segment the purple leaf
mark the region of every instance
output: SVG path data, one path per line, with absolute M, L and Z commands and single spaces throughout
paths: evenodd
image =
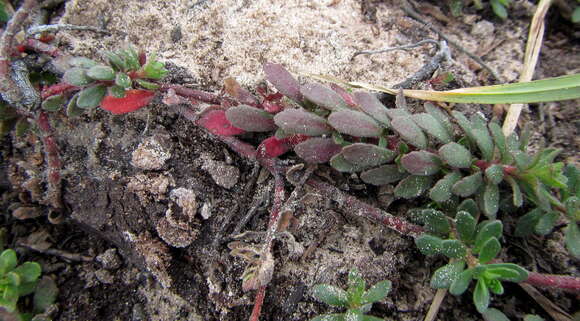
M 340 152 L 342 147 L 334 142 L 333 138 L 327 138 L 315 137 L 302 142 L 294 147 L 294 150 L 298 156 L 308 163 L 325 163 L 329 161 L 332 157 Z
M 392 161 L 396 157 L 397 153 L 394 151 L 371 144 L 361 143 L 354 143 L 343 148 L 341 153 L 347 162 L 353 163 L 365 168 L 377 166 Z
M 292 134 L 302 134 L 310 136 L 319 136 L 329 134 L 334 130 L 327 124 L 325 119 L 313 113 L 300 109 L 287 109 L 275 115 L 274 120 L 275 124 L 281 128 L 285 133 Z
M 380 167 L 369 170 L 361 173 L 361 179 L 366 183 L 379 186 L 388 184 L 396 182 L 408 176 L 408 174 L 399 170 L 397 165 L 385 165 Z
M 264 63 L 263 69 L 266 75 L 266 79 L 281 93 L 290 98 L 298 103 L 302 103 L 304 99 L 302 94 L 300 91 L 300 86 L 298 82 L 282 65 L 278 64 L 268 63 Z
M 387 109 L 379 100 L 376 95 L 366 92 L 355 92 L 354 95 L 354 99 L 362 111 L 363 111 L 375 119 L 383 124 L 384 126 L 389 127 L 390 123 L 389 118 L 387 114 Z
M 340 95 L 343 100 L 351 107 L 355 107 L 355 109 L 357 105 L 355 101 L 353 96 L 343 88 L 331 82 L 330 86 L 332 90 L 333 90 Z
M 345 101 L 341 98 L 339 94 L 332 90 L 320 84 L 316 83 L 311 83 L 305 85 L 301 87 L 301 92 L 304 96 L 308 100 L 317 105 L 329 110 L 337 110 L 343 108 L 349 108 Z
M 255 96 L 254 96 L 247 90 L 241 87 L 235 79 L 230 77 L 225 79 L 224 82 L 225 91 L 231 96 L 237 100 L 242 104 L 254 106 L 258 106 L 259 103 Z
M 226 118 L 235 127 L 251 132 L 267 132 L 276 129 L 276 125 L 271 114 L 261 109 L 245 105 L 241 105 L 239 106 L 231 107 L 226 110 Z
M 414 151 L 404 155 L 401 159 L 401 164 L 407 171 L 413 175 L 425 176 L 429 176 L 439 172 L 441 166 L 441 162 L 439 158 L 434 154 L 429 152 L 423 151 Z
M 342 110 L 333 112 L 328 118 L 328 121 L 331 126 L 341 133 L 357 137 L 375 137 L 381 135 L 382 129 L 378 124 L 378 123 L 369 116 L 361 112 L 350 110 Z
M 394 130 L 399 133 L 402 138 L 408 143 L 412 145 L 421 149 L 427 149 L 427 139 L 425 135 L 421 129 L 415 123 L 410 116 L 400 116 L 392 118 L 391 125 Z

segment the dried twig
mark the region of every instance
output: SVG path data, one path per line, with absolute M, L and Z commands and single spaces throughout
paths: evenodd
M 494 79 L 501 82 L 501 79 L 497 73 L 492 69 L 479 57 L 466 49 L 458 43 L 448 37 L 443 33 L 436 28 L 432 26 L 422 19 L 422 18 L 415 10 L 409 2 L 407 0 L 403 1 L 402 10 L 411 17 L 421 23 L 426 27 L 433 32 L 437 34 L 443 39 L 460 51 L 468 56 L 482 66 L 486 70 L 487 70 Z
M 383 48 L 385 49 L 371 50 L 361 51 L 355 52 L 352 58 L 354 58 L 359 55 L 364 54 L 372 54 L 383 53 L 396 50 L 407 50 L 421 46 L 428 43 L 434 44 L 439 47 L 439 42 L 435 40 L 431 39 L 426 39 L 418 42 L 414 44 L 405 45 L 393 47 Z
M 26 35 L 29 36 L 45 32 L 56 32 L 62 30 L 68 30 L 87 31 L 91 31 L 99 33 L 109 34 L 110 33 L 106 30 L 91 26 L 83 26 L 68 24 L 52 24 L 48 25 L 43 25 L 35 26 L 30 28 L 26 31 Z

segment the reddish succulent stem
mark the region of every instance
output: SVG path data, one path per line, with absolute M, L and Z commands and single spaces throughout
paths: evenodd
M 525 282 L 531 285 L 547 288 L 554 288 L 561 289 L 576 293 L 580 293 L 580 278 L 576 277 L 548 274 L 542 274 L 535 272 L 530 272 L 528 278 Z
M 249 321 L 258 321 L 260 316 L 263 303 L 265 296 L 265 294 L 266 286 L 261 286 L 258 290 L 256 294 L 254 306 Z
M 206 92 L 192 89 L 184 87 L 179 85 L 167 84 L 163 84 L 160 89 L 166 91 L 170 89 L 174 90 L 176 94 L 186 97 L 195 99 L 196 100 L 212 104 L 221 104 L 222 99 L 218 96 L 211 93 Z
M 62 209 L 61 190 L 61 181 L 60 170 L 62 166 L 62 163 L 60 159 L 58 146 L 53 135 L 53 131 L 48 119 L 46 112 L 40 110 L 37 120 L 37 124 L 42 133 L 42 139 L 44 146 L 45 156 L 47 161 L 48 183 L 48 197 L 51 204 L 55 209 Z
M 23 44 L 25 50 L 26 49 L 31 50 L 35 52 L 43 53 L 51 56 L 54 57 L 61 55 L 61 51 L 55 46 L 46 43 L 42 41 L 37 39 L 30 38 L 25 40 Z
M 44 99 L 55 95 L 67 93 L 67 92 L 80 89 L 80 87 L 74 86 L 63 82 L 52 85 L 43 88 L 41 94 L 41 98 Z

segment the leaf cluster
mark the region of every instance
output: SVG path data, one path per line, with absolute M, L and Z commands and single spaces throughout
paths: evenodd
M 326 314 L 315 317 L 311 321 L 376 321 L 384 319 L 366 315 L 371 309 L 373 303 L 383 300 L 389 294 L 391 287 L 391 282 L 387 280 L 383 280 L 366 290 L 366 282 L 355 268 L 348 273 L 348 288 L 346 291 L 333 285 L 325 284 L 319 284 L 313 287 L 313 296 L 319 300 L 329 305 L 348 309 L 345 313 Z
M 490 0 L 489 2 L 492 9 L 496 16 L 502 19 L 507 19 L 508 16 L 507 7 L 509 7 L 511 0 Z M 452 0 L 449 4 L 451 12 L 455 17 L 462 15 L 465 0 Z M 475 0 L 473 2 L 476 9 L 480 10 L 484 7 L 481 0 Z
M 33 318 L 33 314 L 19 313 L 18 308 L 18 299 L 29 294 L 34 294 L 33 301 L 35 313 L 41 313 L 55 301 L 57 292 L 56 286 L 50 278 L 44 278 L 39 280 L 41 273 L 41 268 L 39 264 L 35 262 L 26 262 L 18 264 L 17 256 L 15 251 L 11 249 L 6 249 L 0 255 L 0 307 L 4 308 L 7 312 L 12 314 L 20 320 L 46 320 L 42 315 Z

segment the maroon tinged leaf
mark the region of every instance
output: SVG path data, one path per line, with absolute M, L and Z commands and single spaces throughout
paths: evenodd
M 245 105 L 241 105 L 239 106 L 231 107 L 226 110 L 226 118 L 235 127 L 251 132 L 268 132 L 276 129 L 276 125 L 271 114 L 261 109 Z
M 354 143 L 343 148 L 341 153 L 347 162 L 354 163 L 365 168 L 377 166 L 392 161 L 397 156 L 397 152 L 384 148 L 382 148 L 376 145 L 363 143 Z
M 308 163 L 325 163 L 329 161 L 332 157 L 340 152 L 342 147 L 334 142 L 333 138 L 327 138 L 315 137 L 317 138 L 312 138 L 300 143 L 294 147 L 294 150 L 298 156 Z
M 316 83 L 311 83 L 305 85 L 301 87 L 300 91 L 306 99 L 317 105 L 329 110 L 338 110 L 344 108 L 349 108 L 345 101 L 341 98 L 339 94 L 332 90 L 320 84 Z
M 225 91 L 231 96 L 243 104 L 254 106 L 258 106 L 259 102 L 249 91 L 241 87 L 235 79 L 230 77 L 225 79 L 224 82 Z
M 401 159 L 401 165 L 410 173 L 414 175 L 425 176 L 429 176 L 439 172 L 441 163 L 440 159 L 434 154 L 429 152 L 423 151 L 414 151 L 404 155 Z
M 403 139 L 410 144 L 421 149 L 427 149 L 427 139 L 425 135 L 421 129 L 414 122 L 411 117 L 401 116 L 392 118 L 391 125 L 394 130 L 398 132 Z
M 263 69 L 266 75 L 266 79 L 280 92 L 286 96 L 299 103 L 303 102 L 304 98 L 300 90 L 300 86 L 298 82 L 282 65 L 278 64 L 268 63 L 264 63 Z
M 366 183 L 376 185 L 384 185 L 396 182 L 408 176 L 408 174 L 404 172 L 399 171 L 398 166 L 389 164 L 390 165 L 384 165 L 380 167 L 369 170 L 361 173 L 361 179 Z
M 351 107 L 356 108 L 357 105 L 355 101 L 353 96 L 343 88 L 333 83 L 330 84 L 331 89 L 338 93 L 343 100 Z
M 390 123 L 389 118 L 387 114 L 387 109 L 379 100 L 376 95 L 366 92 L 355 92 L 354 95 L 354 99 L 360 109 L 370 116 L 377 120 L 384 126 L 389 127 Z
M 328 118 L 328 121 L 331 126 L 341 133 L 357 137 L 375 137 L 381 135 L 382 129 L 378 124 L 378 123 L 369 116 L 361 112 L 350 110 L 342 110 L 333 112 Z
M 200 117 L 196 122 L 200 126 L 204 127 L 210 132 L 215 135 L 228 136 L 238 135 L 244 133 L 245 131 L 241 129 L 234 127 L 227 119 L 225 110 L 219 109 L 215 109 L 209 106 L 210 109 L 206 110 Z M 216 107 L 220 106 L 213 106 Z
M 294 134 L 302 134 L 310 136 L 319 136 L 332 133 L 332 128 L 327 123 L 325 119 L 313 113 L 311 113 L 302 109 L 287 109 L 275 115 L 274 120 L 275 124 L 282 129 L 285 133 Z
M 308 139 L 308 136 L 300 135 L 294 135 L 289 137 L 283 138 L 278 138 L 275 136 L 270 137 L 266 139 L 258 146 L 257 150 L 260 157 L 271 158 L 277 157 L 285 153 L 291 149 L 295 145 Z

